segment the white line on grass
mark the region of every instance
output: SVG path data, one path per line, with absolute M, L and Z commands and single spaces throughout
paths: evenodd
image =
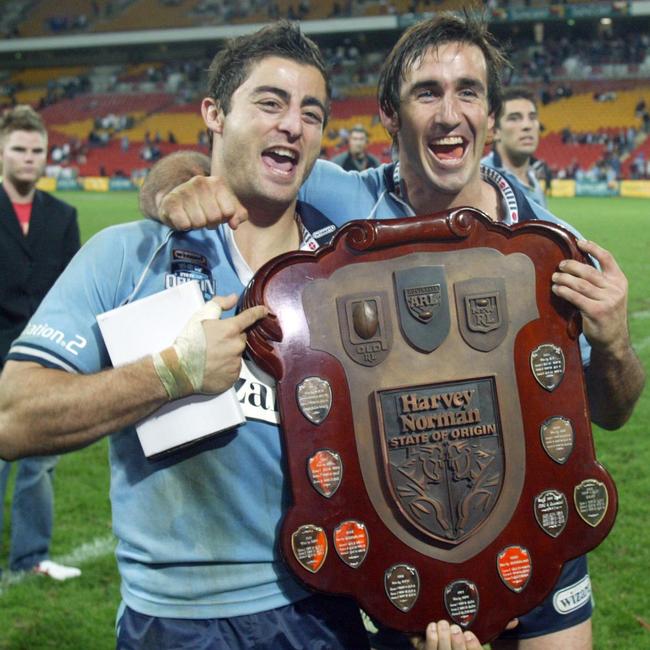
M 650 347 L 650 337 L 645 337 L 647 338 L 642 339 L 639 341 L 634 342 L 633 347 L 637 352 L 639 352 L 646 349 Z
M 81 566 L 93 560 L 112 554 L 115 549 L 116 541 L 114 536 L 111 534 L 106 536 L 96 538 L 90 542 L 85 543 L 81 545 L 68 554 L 52 558 L 55 561 L 62 564 L 73 566 Z M 26 579 L 34 575 L 30 572 L 21 571 L 17 572 L 5 571 L 2 575 L 0 582 L 0 597 L 11 587 L 21 583 Z
M 633 318 L 646 319 L 650 319 L 650 310 L 641 310 L 637 311 L 634 311 L 630 313 L 630 317 Z

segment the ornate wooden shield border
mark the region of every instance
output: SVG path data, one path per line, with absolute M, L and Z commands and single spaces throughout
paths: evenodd
M 311 589 L 351 595 L 373 617 L 391 628 L 420 633 L 430 621 L 448 617 L 488 642 L 502 631 L 509 620 L 532 609 L 550 592 L 565 562 L 590 550 L 602 541 L 614 523 L 618 501 L 612 479 L 595 458 L 579 345 L 580 314 L 551 293 L 551 276 L 563 258 L 584 259 L 571 234 L 558 225 L 536 221 L 505 228 L 470 207 L 446 213 L 388 221 L 358 221 L 345 225 L 329 245 L 314 253 L 291 253 L 272 260 L 259 271 L 245 294 L 244 307 L 265 303 L 273 313 L 248 333 L 249 352 L 261 368 L 276 378 L 292 503 L 283 521 L 280 543 L 287 565 Z

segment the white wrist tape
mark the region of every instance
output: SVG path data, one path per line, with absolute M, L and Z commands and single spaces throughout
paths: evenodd
M 201 391 L 204 379 L 207 343 L 204 330 L 201 324 L 203 320 L 219 319 L 223 310 L 213 301 L 209 301 L 204 306 L 194 313 L 181 333 L 175 341 L 172 347 L 153 355 L 154 367 L 171 400 Z

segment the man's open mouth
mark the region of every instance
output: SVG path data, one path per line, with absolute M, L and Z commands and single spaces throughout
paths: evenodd
M 294 150 L 284 147 L 279 146 L 275 147 L 270 147 L 262 152 L 262 156 L 267 165 L 278 171 L 289 173 L 295 168 L 299 160 L 299 154 Z
M 466 141 L 460 136 L 446 136 L 444 137 L 435 139 L 429 142 L 429 148 L 437 159 L 441 160 L 460 160 L 464 155 L 466 147 Z

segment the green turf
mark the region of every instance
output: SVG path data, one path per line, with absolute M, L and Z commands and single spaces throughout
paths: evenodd
M 617 522 L 610 536 L 590 557 L 592 577 L 597 604 L 594 620 L 596 650 L 625 650 L 650 648 L 650 634 L 636 618 L 650 622 L 650 590 L 647 586 L 650 555 L 647 544 L 650 537 L 650 441 L 646 423 L 650 421 L 650 398 L 646 390 L 630 423 L 618 432 L 594 431 L 598 455 L 615 478 L 619 491 L 620 507 Z M 0 587 L 0 650 L 107 650 L 114 647 L 114 617 L 119 598 L 119 582 L 112 555 L 84 562 L 82 578 L 61 584 L 34 576 L 17 584 L 9 584 L 6 575 Z M 613 252 L 630 279 L 630 325 L 633 341 L 646 368 L 650 361 L 650 290 L 647 279 L 650 275 L 650 201 L 630 199 L 553 199 L 550 208 L 588 236 Z M 56 522 L 52 547 L 53 557 L 64 557 L 81 545 L 96 539 L 105 540 L 110 530 L 107 446 L 105 441 L 85 450 L 63 456 L 56 472 Z M 83 238 L 112 223 L 138 218 L 136 193 L 60 193 L 62 198 L 78 206 Z M 0 564 L 5 565 L 8 534 L 6 525 Z M 6 496 L 5 515 L 9 515 Z

